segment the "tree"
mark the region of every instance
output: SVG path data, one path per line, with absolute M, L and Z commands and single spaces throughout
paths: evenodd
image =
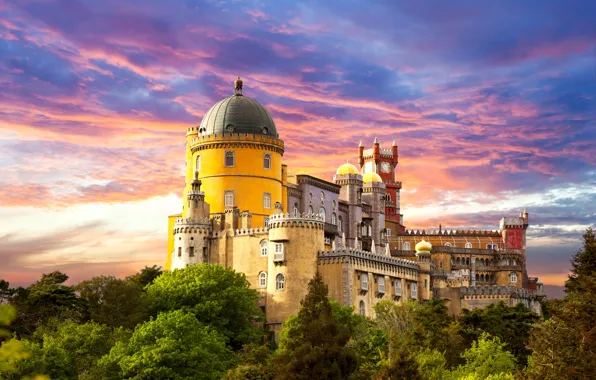
M 230 345 L 237 350 L 241 348 L 243 344 L 260 341 L 263 336 L 263 330 L 258 328 L 255 323 L 262 320 L 262 313 L 257 304 L 259 296 L 256 290 L 250 288 L 250 284 L 244 274 L 237 273 L 232 269 L 210 264 L 201 264 L 163 273 L 151 284 L 146 287 L 147 299 L 152 315 L 165 311 L 182 310 L 193 313 L 199 321 L 216 329 L 229 339 Z
M 338 324 L 333 315 L 332 309 L 328 296 L 328 288 L 324 283 L 321 275 L 318 271 L 314 278 L 309 281 L 307 294 L 301 302 L 301 306 L 298 316 L 289 330 L 283 347 L 274 360 L 275 367 L 278 372 L 276 378 L 283 379 L 341 379 L 346 378 L 357 369 L 357 359 L 353 352 L 345 347 L 350 337 L 349 328 Z
M 18 312 L 18 316 L 11 329 L 16 332 L 19 337 L 27 337 L 32 335 L 38 326 L 42 325 L 52 318 L 69 319 L 77 321 L 81 321 L 87 319 L 87 306 L 84 300 L 80 299 L 76 294 L 73 287 L 64 285 L 64 283 L 69 277 L 65 274 L 57 271 L 49 274 L 44 274 L 40 280 L 25 289 L 23 288 L 16 289 L 14 294 L 11 298 L 11 304 L 17 307 Z
M 120 379 L 141 380 L 146 379 L 167 380 L 220 379 L 235 362 L 235 355 L 226 345 L 226 338 L 216 330 L 199 322 L 193 313 L 178 310 L 159 314 L 157 318 L 144 323 L 136 327 L 130 339 L 119 342 L 111 349 L 110 353 L 100 360 L 99 365 L 103 372 L 102 379 Z
M 467 378 L 472 378 L 485 379 L 491 376 L 500 376 L 500 378 L 512 376 L 515 369 L 516 361 L 515 357 L 505 349 L 506 344 L 501 342 L 497 336 L 492 338 L 486 333 L 482 333 L 480 337 L 477 341 L 473 342 L 471 348 L 467 349 L 462 355 L 465 363 L 452 372 L 451 377 L 456 379 Z
M 112 327 L 119 327 L 132 328 L 145 319 L 147 313 L 142 302 L 142 296 L 143 292 L 142 285 L 131 280 L 123 280 L 110 276 L 99 276 L 82 282 L 74 287 L 82 300 L 85 300 L 88 306 L 89 316 L 92 321 Z
M 583 237 L 583 246 L 573 257 L 571 262 L 572 266 L 572 270 L 568 280 L 565 285 L 567 293 L 582 292 L 582 280 L 586 278 L 594 278 L 596 275 L 596 234 L 593 228 L 589 227 Z
M 2 279 L 0 279 L 0 304 L 3 304 L 9 301 L 14 292 L 14 289 L 11 289 L 10 286 L 9 282 L 6 281 Z
M 520 366 L 525 366 L 530 352 L 527 347 L 532 329 L 535 323 L 539 320 L 539 316 L 533 312 L 524 305 L 520 303 L 513 307 L 510 307 L 501 302 L 497 304 L 492 304 L 483 309 L 464 310 L 458 319 L 461 326 L 461 332 L 463 337 L 469 342 L 479 339 L 482 334 L 486 332 L 493 336 L 499 337 L 501 341 L 507 344 L 507 350 L 514 354 Z
M 128 277 L 127 279 L 137 283 L 143 288 L 148 285 L 153 283 L 156 278 L 160 276 L 163 272 L 161 268 L 154 264 L 151 268 L 146 266 L 134 275 Z

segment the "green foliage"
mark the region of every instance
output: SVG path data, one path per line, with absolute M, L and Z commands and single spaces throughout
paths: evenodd
M 274 360 L 274 365 L 279 379 L 339 379 L 346 378 L 357 369 L 357 359 L 353 352 L 345 346 L 350 338 L 349 327 L 338 324 L 334 317 L 331 305 L 328 298 L 328 289 L 318 271 L 314 278 L 310 280 L 306 297 L 301 302 L 301 308 L 297 318 L 289 324 L 287 333 L 282 348 Z
M 0 279 L 0 304 L 2 304 L 9 301 L 15 291 L 15 289 L 10 288 L 10 283 L 2 279 Z
M 193 313 L 178 310 L 159 314 L 157 318 L 144 323 L 136 327 L 130 339 L 118 342 L 111 350 L 108 355 L 101 359 L 99 364 L 103 371 L 102 379 L 121 379 L 140 380 L 145 379 L 162 380 L 220 379 L 223 375 L 233 364 L 236 358 L 234 354 L 226 345 L 226 338 L 217 331 L 199 322 Z
M 263 345 L 249 344 L 244 346 L 240 353 L 241 359 L 241 364 L 227 372 L 226 379 L 237 380 L 264 380 L 273 379 L 275 375 L 271 366 L 268 366 L 268 360 L 271 352 L 268 345 Z
M 443 354 L 435 349 L 434 350 L 427 348 L 416 355 L 416 360 L 418 367 L 418 371 L 421 377 L 426 380 L 441 380 L 448 376 L 448 364 Z
M 487 333 L 483 333 L 477 341 L 473 342 L 471 347 L 461 355 L 466 362 L 451 373 L 451 378 L 457 379 L 466 378 L 472 378 L 485 379 L 491 376 L 507 376 L 512 375 L 515 369 L 516 361 L 515 356 L 505 349 L 506 344 L 501 342 L 498 337 L 491 338 Z
M 521 366 L 525 366 L 527 357 L 530 353 L 527 347 L 532 329 L 539 318 L 535 313 L 520 303 L 513 307 L 506 306 L 502 301 L 497 304 L 492 304 L 483 309 L 466 310 L 460 315 L 459 320 L 464 338 L 469 342 L 477 340 L 485 332 L 493 336 L 499 337 L 501 341 L 505 342 L 509 351 L 515 355 L 517 361 Z
M 153 283 L 156 278 L 160 276 L 163 272 L 161 268 L 154 264 L 151 268 L 146 266 L 134 275 L 127 277 L 127 281 L 128 280 L 132 281 L 138 284 L 143 288 L 148 285 Z
M 243 344 L 260 341 L 264 333 L 254 323 L 262 320 L 262 313 L 257 305 L 259 296 L 255 289 L 250 289 L 250 285 L 244 274 L 237 273 L 229 268 L 224 268 L 219 265 L 201 264 L 163 273 L 151 284 L 146 287 L 147 299 L 153 315 L 165 311 L 182 310 L 193 313 L 199 321 L 216 329 L 229 339 L 231 347 L 239 350 Z
M 89 316 L 92 321 L 112 327 L 118 327 L 133 328 L 140 322 L 146 319 L 146 312 L 142 301 L 143 285 L 133 280 L 123 280 L 110 276 L 98 276 L 76 285 L 75 289 L 79 294 L 80 298 L 87 302 L 88 308 Z
M 26 289 L 21 288 L 16 290 L 14 295 L 11 298 L 11 304 L 17 307 L 18 312 L 18 316 L 11 329 L 16 332 L 19 337 L 28 337 L 32 335 L 38 326 L 42 325 L 52 318 L 69 319 L 77 321 L 81 321 L 87 319 L 87 306 L 84 300 L 80 299 L 76 294 L 74 288 L 63 284 L 69 277 L 61 272 L 56 271 L 49 274 L 44 274 L 40 280 Z
M 573 257 L 571 262 L 572 266 L 572 272 L 568 280 L 565 285 L 567 293 L 575 293 L 583 291 L 582 279 L 596 277 L 596 234 L 593 228 L 588 228 L 583 236 L 584 241 L 583 246 Z

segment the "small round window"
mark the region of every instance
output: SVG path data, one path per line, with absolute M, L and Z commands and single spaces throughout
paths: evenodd
M 268 133 L 268 127 L 267 129 L 266 127 L 262 129 L 262 133 L 265 135 L 269 134 Z
M 234 130 L 234 126 L 231 124 L 230 124 L 226 126 L 226 130 L 229 132 L 233 132 Z

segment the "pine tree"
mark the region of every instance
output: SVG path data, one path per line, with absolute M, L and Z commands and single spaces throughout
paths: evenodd
M 357 366 L 357 359 L 354 353 L 345 347 L 350 338 L 348 327 L 339 325 L 333 316 L 332 309 L 328 296 L 328 288 L 324 283 L 318 271 L 314 278 L 309 282 L 307 295 L 301 302 L 301 308 L 295 325 L 289 329 L 284 346 L 274 361 L 276 367 L 278 379 L 343 379 L 356 370 Z
M 594 229 L 589 227 L 583 236 L 584 240 L 583 249 L 579 250 L 573 257 L 572 262 L 572 273 L 565 285 L 567 293 L 581 292 L 584 279 L 596 276 L 596 235 Z

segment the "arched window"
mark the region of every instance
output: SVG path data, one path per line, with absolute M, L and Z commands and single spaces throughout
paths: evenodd
M 312 193 L 309 193 L 309 201 L 312 202 Z
M 269 193 L 264 193 L 263 198 L 263 207 L 266 209 L 270 209 L 271 207 L 271 194 Z
M 224 206 L 227 207 L 233 207 L 234 205 L 234 192 L 232 191 L 225 191 L 224 194 Z
M 339 216 L 338 221 L 338 229 L 339 231 L 343 231 L 343 220 L 342 216 Z
M 361 300 L 359 303 L 359 313 L 361 316 L 365 316 L 366 314 L 365 305 L 364 301 Z
M 264 168 L 267 169 L 271 169 L 271 155 L 267 153 L 264 156 Z
M 298 216 L 299 215 L 298 204 L 299 203 L 295 203 L 294 206 L 293 213 L 294 211 L 294 216 Z
M 513 272 L 510 275 L 510 282 L 513 283 L 517 283 L 518 278 L 517 277 L 517 273 Z
M 276 277 L 276 290 L 279 291 L 283 291 L 285 288 L 285 279 L 284 275 L 280 273 Z
M 323 192 L 321 192 L 320 198 L 322 203 L 323 201 L 324 203 L 325 197 L 325 193 Z
M 269 218 L 265 218 L 264 221 L 264 227 L 268 227 L 269 222 Z
M 361 230 L 362 236 L 366 236 L 367 234 L 367 230 L 368 230 L 366 225 L 363 224 Z
M 417 285 L 416 283 L 412 283 L 411 286 L 411 298 L 416 299 L 417 299 Z
M 331 223 L 334 225 L 338 224 L 337 223 L 337 218 L 335 213 L 332 213 L 331 219 Z
M 323 220 L 324 222 L 326 219 L 326 213 L 324 208 L 322 206 L 319 210 L 319 215 Z
M 368 290 L 368 274 L 366 273 L 362 273 L 360 274 L 361 290 Z
M 234 167 L 235 163 L 235 152 L 233 151 L 225 151 L 225 167 Z
M 465 248 L 470 249 L 472 248 L 472 243 L 468 242 L 466 242 L 465 247 Z
M 447 247 L 451 247 L 452 246 L 450 242 L 446 242 L 448 243 L 445 243 L 446 248 Z
M 199 154 L 196 158 L 196 160 L 195 171 L 200 172 L 201 168 L 201 158 Z
M 403 245 L 403 250 L 411 250 L 411 247 L 409 242 L 404 242 Z
M 312 215 L 313 213 L 314 215 L 314 211 L 312 206 L 309 206 L 308 209 L 308 213 Z
M 267 276 L 266 272 L 260 272 L 259 277 L 259 288 L 266 288 L 267 284 Z
M 268 254 L 268 241 L 265 240 L 261 242 L 260 246 L 260 250 L 261 256 L 267 256 Z

